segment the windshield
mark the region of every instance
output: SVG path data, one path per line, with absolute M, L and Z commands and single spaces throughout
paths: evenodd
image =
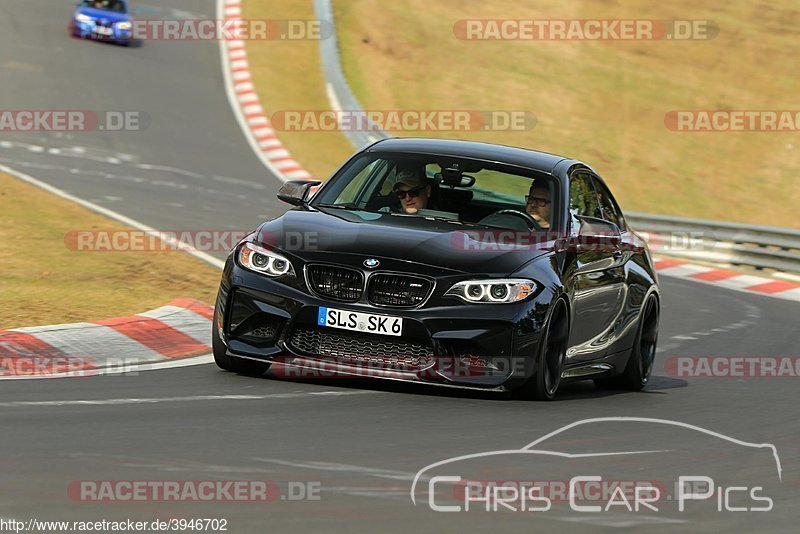
M 534 171 L 495 163 L 448 156 L 392 153 L 363 155 L 352 162 L 338 174 L 318 193 L 311 205 L 318 208 L 356 209 L 365 211 L 426 218 L 433 220 L 444 219 L 488 227 L 530 230 L 551 229 L 557 220 L 555 196 L 557 191 L 552 176 Z
M 84 0 L 81 4 L 82 7 L 86 7 L 121 13 L 126 13 L 125 3 L 121 0 Z

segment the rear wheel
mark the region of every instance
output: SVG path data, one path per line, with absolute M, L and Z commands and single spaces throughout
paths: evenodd
M 212 346 L 215 363 L 220 368 L 224 370 L 251 376 L 261 376 L 270 368 L 270 363 L 237 358 L 228 356 L 226 346 L 219 337 L 217 326 L 217 313 L 215 309 L 212 330 Z
M 555 396 L 560 383 L 566 356 L 569 332 L 569 324 L 566 304 L 561 300 L 557 300 L 540 343 L 540 352 L 537 362 L 537 368 L 533 376 L 516 392 L 520 397 L 541 400 L 552 400 Z
M 603 388 L 632 390 L 636 391 L 644 388 L 649 381 L 653 368 L 657 343 L 659 319 L 659 309 L 656 297 L 651 297 L 645 303 L 643 307 L 637 337 L 623 373 L 614 377 L 594 380 L 597 386 Z

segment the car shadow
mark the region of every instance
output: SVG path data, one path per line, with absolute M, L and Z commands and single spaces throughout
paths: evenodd
M 687 387 L 688 383 L 684 380 L 660 376 L 652 376 L 647 386 L 642 391 L 632 391 L 628 390 L 599 388 L 590 380 L 569 383 L 562 385 L 559 389 L 554 402 L 582 399 L 586 399 L 610 397 L 621 395 L 661 395 L 666 394 L 663 390 Z
M 269 371 L 260 378 L 300 384 L 312 384 L 320 386 L 394 393 L 451 398 L 464 398 L 491 401 L 503 401 L 530 402 L 530 400 L 517 398 L 511 392 L 444 387 L 431 384 L 364 378 L 290 378 L 274 376 Z M 591 380 L 563 383 L 553 402 L 610 397 L 621 395 L 665 394 L 662 390 L 685 387 L 689 384 L 684 380 L 654 375 L 647 387 L 641 391 L 633 391 L 597 388 Z

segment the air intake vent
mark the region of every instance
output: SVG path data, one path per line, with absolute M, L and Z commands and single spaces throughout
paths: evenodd
M 354 302 L 360 299 L 363 291 L 364 277 L 360 271 L 343 267 L 323 265 L 309 265 L 307 269 L 308 284 L 311 290 L 321 296 L 345 302 Z
M 354 332 L 332 332 L 306 328 L 296 328 L 290 334 L 288 343 L 291 349 L 300 354 L 354 365 L 373 366 L 384 369 L 407 370 L 420 370 L 431 366 L 434 362 L 432 346 L 424 343 L 388 339 L 384 336 Z
M 428 296 L 432 288 L 432 282 L 424 278 L 399 274 L 376 273 L 369 278 L 368 298 L 370 303 L 383 306 L 412 307 L 420 305 Z

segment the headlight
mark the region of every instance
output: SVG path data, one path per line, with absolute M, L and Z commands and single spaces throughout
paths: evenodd
M 75 18 L 77 22 L 86 23 L 90 23 L 94 21 L 91 17 L 84 14 L 77 14 Z
M 532 280 L 522 279 L 495 279 L 491 280 L 472 280 L 459 282 L 454 285 L 446 292 L 444 296 L 456 296 L 470 303 L 510 303 L 524 300 L 534 292 L 536 285 Z
M 121 22 L 117 24 L 117 29 L 125 31 L 131 30 L 132 26 L 131 22 Z
M 292 276 L 296 276 L 291 262 L 287 258 L 249 242 L 243 245 L 238 252 L 240 265 L 250 270 L 272 277 L 276 277 L 285 275 Z

